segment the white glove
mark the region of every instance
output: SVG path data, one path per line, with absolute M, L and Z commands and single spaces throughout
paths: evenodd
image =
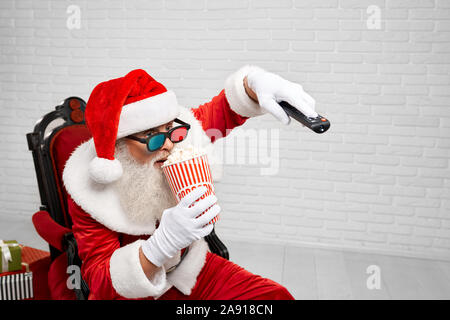
M 160 268 L 168 259 L 173 257 L 179 251 L 184 248 L 189 246 L 192 242 L 201 238 L 209 234 L 213 228 L 213 224 L 208 224 L 221 210 L 218 204 L 214 204 L 218 201 L 215 195 L 210 195 L 195 203 L 207 190 L 206 187 L 201 187 L 194 190 L 186 196 L 174 207 L 164 210 L 159 227 L 155 231 L 151 237 L 142 245 L 142 250 L 147 259 Z M 196 218 L 209 207 L 210 209 L 200 217 Z
M 315 111 L 315 100 L 303 90 L 303 87 L 299 84 L 291 82 L 275 74 L 266 71 L 260 68 L 256 68 L 247 75 L 248 86 L 256 93 L 260 107 L 270 113 L 283 123 L 286 124 L 290 124 L 290 118 L 277 102 L 286 101 L 304 114 L 309 117 L 315 117 L 318 115 Z

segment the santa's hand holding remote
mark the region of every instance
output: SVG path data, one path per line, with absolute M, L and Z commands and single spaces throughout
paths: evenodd
M 268 72 L 258 67 L 253 66 L 248 74 L 244 79 L 244 86 L 248 95 L 260 104 L 261 109 L 260 113 L 271 113 L 273 116 L 286 125 L 290 123 L 290 118 L 277 102 L 286 101 L 308 117 L 317 117 L 317 112 L 315 112 L 315 100 L 309 94 L 305 92 L 300 84 L 289 81 L 273 73 Z

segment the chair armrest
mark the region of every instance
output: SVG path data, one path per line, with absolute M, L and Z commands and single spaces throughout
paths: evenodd
M 227 248 L 219 238 L 215 232 L 215 228 L 213 228 L 212 232 L 208 235 L 205 238 L 206 241 L 211 252 L 216 254 L 224 258 L 225 259 L 229 260 L 229 253 Z
M 53 220 L 50 215 L 47 211 L 38 211 L 32 216 L 32 221 L 37 232 L 43 239 L 56 249 L 60 251 L 64 251 L 64 235 L 71 232 L 71 230 L 67 228 L 60 225 Z

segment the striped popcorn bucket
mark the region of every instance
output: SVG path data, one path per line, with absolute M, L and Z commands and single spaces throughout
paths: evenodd
M 202 197 L 197 200 L 198 201 L 212 194 L 215 194 L 214 186 L 212 180 L 210 166 L 206 155 L 199 156 L 179 162 L 163 166 L 162 168 L 173 194 L 178 202 L 185 196 L 196 188 L 203 186 L 207 188 L 207 192 Z M 210 221 L 209 224 L 214 223 L 219 219 L 219 214 Z

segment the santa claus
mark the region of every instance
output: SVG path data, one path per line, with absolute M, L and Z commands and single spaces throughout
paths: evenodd
M 243 124 L 250 117 L 270 113 L 286 125 L 291 121 L 277 102 L 287 101 L 308 116 L 316 117 L 315 102 L 300 86 L 255 66 L 245 66 L 227 78 L 223 90 L 209 102 L 192 109 L 180 107 L 174 94 L 142 69 L 134 70 L 123 77 L 100 83 L 93 90 L 86 106 L 85 119 L 93 138 L 78 147 L 67 161 L 62 178 L 69 195 L 68 207 L 73 223 L 73 230 L 82 262 L 82 276 L 89 286 L 91 299 L 293 299 L 290 293 L 278 283 L 251 273 L 230 261 L 210 252 L 204 237 L 212 231 L 213 225 L 209 223 L 221 210 L 214 194 L 197 201 L 207 190 L 199 187 L 176 204 L 161 168 L 162 164 L 173 150 L 187 143 L 208 149 L 218 136 L 225 137 L 230 130 Z

